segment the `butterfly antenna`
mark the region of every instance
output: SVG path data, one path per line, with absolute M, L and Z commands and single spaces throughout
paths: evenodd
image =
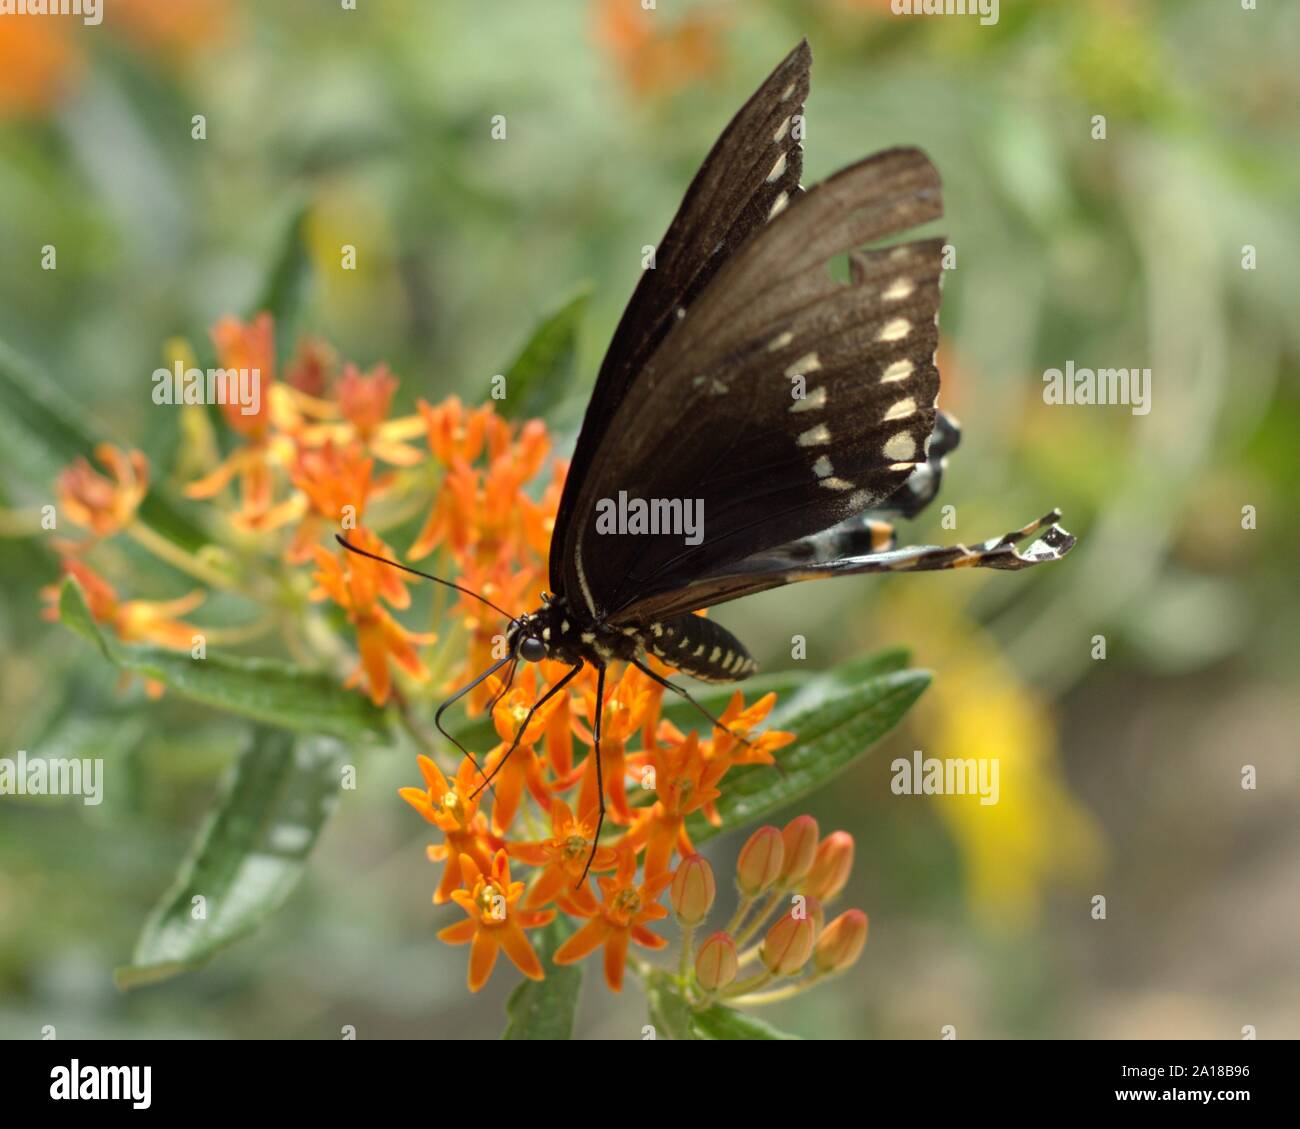
M 514 622 L 516 618 L 480 594 L 450 581 L 411 567 L 386 557 L 370 552 L 351 543 L 341 535 L 336 533 L 335 540 L 344 548 L 355 554 L 398 569 L 412 575 L 429 580 L 470 596 L 478 600 L 512 622 Z
M 575 889 L 582 889 L 595 858 L 599 843 L 599 839 L 605 816 L 605 799 L 600 744 L 605 678 L 605 667 L 601 665 L 598 669 L 595 716 L 593 728 L 594 734 L 594 747 L 591 755 L 595 757 L 596 773 L 596 785 L 599 807 L 599 813 L 590 851 L 584 869 Z

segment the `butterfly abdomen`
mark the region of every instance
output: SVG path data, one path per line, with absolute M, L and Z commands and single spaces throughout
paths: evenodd
M 738 681 L 748 677 L 757 670 L 757 665 L 741 642 L 727 630 L 716 622 L 694 615 L 684 615 L 653 624 L 642 633 L 647 651 L 681 672 L 704 681 L 727 682 Z

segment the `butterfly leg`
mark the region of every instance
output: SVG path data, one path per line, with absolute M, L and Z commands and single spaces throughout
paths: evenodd
M 516 658 L 510 665 L 500 690 L 488 702 L 485 707 L 485 712 L 490 716 L 495 707 L 510 690 L 520 661 Z
M 479 795 L 484 787 L 490 787 L 492 781 L 518 746 L 521 739 L 536 712 L 550 699 L 563 690 L 566 685 L 574 679 L 584 666 L 581 662 L 574 666 L 549 689 L 529 710 L 519 727 L 511 744 L 499 761 L 471 795 L 471 799 Z
M 601 753 L 601 732 L 606 668 L 602 665 L 597 668 L 597 685 L 595 715 L 593 728 L 594 744 L 592 755 L 595 759 L 596 777 L 596 788 L 598 800 L 598 818 L 592 842 L 592 846 L 581 877 L 574 889 L 581 888 L 585 882 L 597 850 L 606 810 Z
M 752 747 L 752 742 L 731 730 L 728 726 L 702 706 L 686 689 L 663 677 L 637 659 L 632 659 L 632 664 L 639 670 L 658 684 L 687 701 L 715 727 L 721 729 L 735 739 L 748 747 Z
M 434 721 L 435 728 L 465 756 L 473 763 L 480 775 L 485 775 L 474 756 L 461 743 L 442 726 L 441 719 L 446 710 L 457 701 L 467 694 L 511 660 L 511 656 L 506 656 L 492 665 L 485 672 L 457 691 L 440 705 L 435 714 Z M 485 783 L 489 782 L 486 775 Z

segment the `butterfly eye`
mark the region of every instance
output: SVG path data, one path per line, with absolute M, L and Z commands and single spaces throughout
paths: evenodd
M 519 643 L 519 656 L 527 662 L 534 663 L 542 661 L 546 656 L 546 647 L 542 640 L 533 636 L 525 636 Z

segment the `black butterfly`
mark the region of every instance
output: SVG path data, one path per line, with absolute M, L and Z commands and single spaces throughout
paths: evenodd
M 941 215 L 940 176 L 919 149 L 890 149 L 853 164 L 805 193 L 800 186 L 803 103 L 809 88 L 810 49 L 803 41 L 778 66 L 730 123 L 707 157 L 624 312 L 594 386 L 559 507 L 548 564 L 553 592 L 536 611 L 509 619 L 508 654 L 438 710 L 438 727 L 446 707 L 508 663 L 502 694 L 520 661 L 558 660 L 572 667 L 532 708 L 560 692 L 589 663 L 597 670 L 595 754 L 603 825 L 604 791 L 599 752 L 605 669 L 611 661 L 626 661 L 677 694 L 690 696 L 646 665 L 647 654 L 699 679 L 724 683 L 747 678 L 757 667 L 742 643 L 721 625 L 690 613 L 748 594 L 804 580 L 862 573 L 981 567 L 1016 569 L 1062 558 L 1076 540 L 1057 525 L 1057 511 L 1021 529 L 973 546 L 895 548 L 893 530 L 881 515 L 914 516 L 932 500 L 960 432 L 935 406 L 941 380 L 935 364 L 943 240 L 929 239 L 873 250 L 858 249 Z M 618 498 L 701 506 L 698 534 L 603 531 L 597 513 Z M 848 252 L 849 280 L 834 277 L 831 260 Z M 1015 545 L 1039 532 L 1023 554 Z

